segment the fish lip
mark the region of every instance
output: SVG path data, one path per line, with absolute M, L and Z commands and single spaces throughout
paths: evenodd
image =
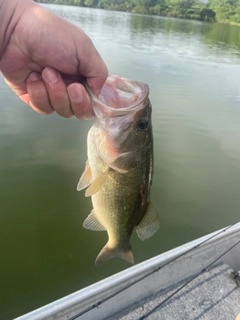
M 123 116 L 133 112 L 136 108 L 137 110 L 140 105 L 145 105 L 143 102 L 148 99 L 149 93 L 149 87 L 146 83 L 137 81 L 134 81 L 123 78 L 118 77 L 118 78 L 124 81 L 125 79 L 127 83 L 128 83 L 141 89 L 141 93 L 138 95 L 140 96 L 136 103 L 130 104 L 129 106 L 120 108 L 114 108 L 108 105 L 98 97 L 94 94 L 92 92 L 88 86 L 89 85 L 85 85 L 85 87 L 90 97 L 90 99 L 92 103 L 93 112 L 96 117 L 99 113 L 99 112 L 108 114 L 108 116 L 114 117 Z M 134 93 L 134 87 L 130 92 Z M 117 77 L 118 76 L 111 76 L 113 77 Z M 129 87 L 131 89 L 130 84 Z

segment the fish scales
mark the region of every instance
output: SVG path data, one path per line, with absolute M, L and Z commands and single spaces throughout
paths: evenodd
M 90 96 L 92 100 L 95 117 L 94 123 L 88 134 L 88 159 L 85 170 L 78 184 L 78 190 L 88 187 L 85 196 L 91 196 L 93 206 L 93 210 L 84 222 L 84 228 L 98 231 L 106 230 L 108 234 L 108 242 L 99 254 L 96 260 L 97 265 L 112 257 L 117 256 L 133 264 L 134 260 L 131 248 L 130 241 L 133 231 L 136 227 L 137 233 L 141 240 L 145 240 L 155 233 L 159 226 L 158 216 L 150 202 L 150 190 L 152 181 L 153 165 L 153 142 L 151 120 L 151 106 L 148 96 L 148 88 L 146 84 L 135 82 L 116 76 L 110 76 L 104 86 L 99 99 L 90 92 Z

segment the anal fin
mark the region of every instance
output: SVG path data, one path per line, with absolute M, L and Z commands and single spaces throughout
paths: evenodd
M 95 231 L 103 231 L 107 229 L 98 221 L 98 220 L 95 215 L 95 213 L 93 209 L 90 214 L 88 216 L 84 221 L 83 226 L 85 229 L 89 229 Z
M 145 214 L 140 222 L 136 227 L 136 231 L 138 236 L 141 240 L 145 240 L 149 238 L 159 229 L 160 225 L 158 214 L 150 202 L 149 204 Z

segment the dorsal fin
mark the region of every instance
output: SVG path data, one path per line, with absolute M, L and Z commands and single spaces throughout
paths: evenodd
M 80 178 L 80 179 L 77 186 L 77 190 L 79 191 L 86 188 L 87 187 L 91 184 L 92 180 L 92 173 L 91 169 L 89 165 L 89 161 L 87 160 L 86 162 L 85 169 L 81 177 Z
M 138 236 L 141 240 L 145 240 L 152 236 L 159 228 L 160 224 L 158 214 L 150 202 L 149 204 L 145 214 L 138 225 L 136 227 L 136 231 Z

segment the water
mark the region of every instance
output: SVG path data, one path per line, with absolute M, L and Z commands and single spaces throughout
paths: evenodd
M 160 216 L 161 229 L 150 239 L 142 243 L 134 233 L 132 243 L 135 259 L 137 263 L 210 232 L 240 220 L 239 188 L 240 184 L 240 86 L 240 35 L 238 27 L 232 26 L 146 16 L 62 6 L 47 7 L 85 30 L 89 35 L 105 61 L 111 74 L 116 74 L 148 83 L 150 87 L 150 97 L 153 107 L 153 115 L 155 154 L 155 168 L 152 192 L 152 201 Z M 81 224 L 91 209 L 90 199 L 84 197 L 84 192 L 77 193 L 76 186 L 85 164 L 86 156 L 86 137 L 92 121 L 66 120 L 56 115 L 44 116 L 35 113 L 15 96 L 0 77 L 0 255 L 0 320 L 11 319 L 129 267 L 127 263 L 119 259 L 113 259 L 96 268 L 93 261 L 107 240 L 106 234 L 84 230 Z

